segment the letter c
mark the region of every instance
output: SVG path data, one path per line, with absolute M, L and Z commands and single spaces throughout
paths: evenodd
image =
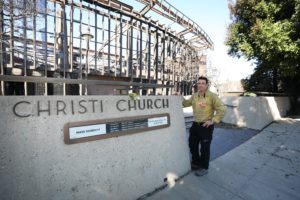
M 117 109 L 120 111 L 125 111 L 127 109 L 123 108 L 125 109 L 121 109 L 119 105 L 121 101 L 123 102 L 127 102 L 124 100 L 119 100 L 116 105 Z
M 16 110 L 16 107 L 20 104 L 24 103 L 27 104 L 32 104 L 30 102 L 26 101 L 21 101 L 17 103 L 13 106 L 13 113 L 17 116 L 23 118 L 31 116 L 29 115 L 31 114 L 24 115 L 18 114 Z
M 155 99 L 154 104 L 156 108 L 160 108 L 162 107 L 157 105 L 158 100 L 159 101 L 161 102 L 163 100 L 159 99 Z M 161 103 L 159 104 L 161 105 Z

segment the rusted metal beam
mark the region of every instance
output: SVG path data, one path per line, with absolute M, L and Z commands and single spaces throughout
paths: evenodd
M 144 83 L 125 81 L 120 81 L 104 80 L 100 80 L 80 79 L 82 80 L 74 79 L 53 78 L 38 77 L 28 76 L 17 76 L 18 77 L 16 80 L 16 76 L 11 75 L 0 75 L 0 81 L 17 82 L 23 82 L 25 81 L 35 83 L 52 83 L 57 84 L 61 83 L 70 84 L 85 84 L 90 85 L 88 84 L 95 85 L 105 85 L 126 86 L 136 86 L 146 88 L 164 88 L 166 87 L 171 88 L 174 86 L 172 85 L 164 85 L 158 84 Z

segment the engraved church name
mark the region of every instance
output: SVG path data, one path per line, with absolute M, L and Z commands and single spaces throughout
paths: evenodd
M 14 115 L 21 118 L 46 116 L 50 116 L 54 115 L 58 116 L 69 115 L 74 115 L 92 113 L 103 113 L 112 111 L 114 109 L 119 112 L 123 112 L 143 110 L 164 109 L 169 108 L 169 101 L 167 98 L 147 99 L 148 98 L 138 100 L 122 99 L 118 100 L 113 104 L 109 104 L 114 106 L 112 107 L 105 104 L 109 102 L 100 99 L 90 98 L 92 99 L 85 98 L 87 99 L 75 100 L 47 100 L 27 101 L 25 100 L 16 102 L 12 107 Z

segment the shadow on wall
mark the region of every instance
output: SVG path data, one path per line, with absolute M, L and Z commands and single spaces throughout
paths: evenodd
M 229 96 L 227 97 L 221 97 L 222 100 L 227 107 L 227 111 L 225 116 L 222 121 L 226 123 L 233 124 L 241 127 L 245 127 L 253 129 L 260 130 L 273 121 L 279 119 L 287 114 L 287 112 L 290 108 L 289 97 L 261 97 L 263 96 L 255 97 L 239 97 Z

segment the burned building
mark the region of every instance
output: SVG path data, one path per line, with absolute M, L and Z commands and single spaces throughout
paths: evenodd
M 191 93 L 193 83 L 201 71 L 205 71 L 205 65 L 206 61 L 205 50 L 212 48 L 213 44 L 209 37 L 201 27 L 165 0 L 147 0 L 129 1 L 107 0 L 35 0 L 31 1 L 25 0 L 4 0 L 0 6 L 0 44 L 1 48 L 0 59 L 1 69 L 0 67 L 1 95 L 94 95 L 139 93 L 141 95 L 170 95 L 174 90 L 187 94 Z M 163 23 L 164 20 L 171 22 L 172 26 Z

